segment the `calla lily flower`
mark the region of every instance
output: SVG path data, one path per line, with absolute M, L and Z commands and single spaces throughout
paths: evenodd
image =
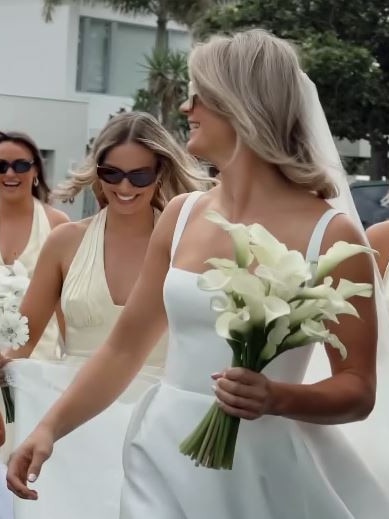
M 289 318 L 286 316 L 284 316 L 279 318 L 276 322 L 274 327 L 269 333 L 267 337 L 267 342 L 261 353 L 261 358 L 265 360 L 271 359 L 275 356 L 277 352 L 277 348 L 284 340 L 290 332 L 289 324 Z
M 216 331 L 219 336 L 226 339 L 231 340 L 235 340 L 231 332 L 235 332 L 244 335 L 248 334 L 252 328 L 252 324 L 250 321 L 250 317 L 249 313 L 245 309 L 241 309 L 240 311 L 236 313 L 227 311 L 223 313 L 217 318 L 216 323 Z
M 218 225 L 229 233 L 233 241 L 235 260 L 239 267 L 244 268 L 249 266 L 253 260 L 253 255 L 250 250 L 249 243 L 249 232 L 248 227 L 240 223 L 231 223 L 215 211 L 209 211 L 206 216 L 208 220 Z
M 339 241 L 329 248 L 325 254 L 319 257 L 315 277 L 315 281 L 322 279 L 335 269 L 341 262 L 358 254 L 363 253 L 375 253 L 375 251 L 369 247 L 361 245 L 348 243 L 344 241 Z

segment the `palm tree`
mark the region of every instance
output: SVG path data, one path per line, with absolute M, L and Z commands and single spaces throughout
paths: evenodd
M 134 110 L 148 111 L 158 118 L 163 125 L 180 140 L 185 140 L 187 128 L 186 119 L 182 117 L 178 109 L 186 98 L 188 81 L 187 58 L 186 54 L 182 52 L 167 52 L 154 50 L 153 54 L 146 58 L 146 63 L 145 68 L 147 72 L 148 80 L 148 89 L 139 89 L 135 97 Z

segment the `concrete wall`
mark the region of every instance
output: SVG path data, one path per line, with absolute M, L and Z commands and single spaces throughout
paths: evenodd
M 48 176 L 48 182 L 51 188 L 61 182 L 66 176 L 69 170 L 81 161 L 85 154 L 85 145 L 87 137 L 87 122 L 88 104 L 83 102 L 49 99 L 45 98 L 4 95 L 0 96 L 0 130 L 16 130 L 28 133 L 37 143 L 41 150 L 49 151 Z M 82 214 L 83 196 L 78 196 L 74 204 L 55 204 L 61 209 L 66 211 L 72 219 L 79 219 Z

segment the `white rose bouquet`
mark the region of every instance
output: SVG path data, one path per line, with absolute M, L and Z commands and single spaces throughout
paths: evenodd
M 0 266 L 0 354 L 10 348 L 17 349 L 26 344 L 29 338 L 28 319 L 20 314 L 19 309 L 20 304 L 29 284 L 29 280 L 27 272 L 25 268 L 19 261 L 15 261 L 13 265 L 5 266 Z M 9 386 L 3 383 L 1 388 L 6 410 L 6 422 L 11 424 L 14 420 L 14 406 L 12 397 Z
M 198 285 L 200 289 L 216 293 L 211 300 L 211 307 L 218 315 L 216 322 L 216 333 L 224 338 L 233 351 L 232 365 L 260 372 L 273 360 L 285 351 L 317 342 L 326 343 L 337 349 L 344 359 L 347 354 L 346 347 L 341 343 L 337 336 L 329 331 L 326 325 L 327 321 L 338 322 L 337 316 L 344 313 L 358 317 L 357 309 L 347 300 L 353 296 L 370 297 L 373 289 L 371 284 L 351 282 L 342 278 L 335 288 L 329 274 L 338 264 L 350 257 L 360 253 L 374 253 L 370 248 L 341 241 L 334 244 L 325 255 L 320 256 L 317 264 L 308 263 L 300 252 L 288 249 L 261 225 L 232 224 L 215 212 L 209 212 L 207 218 L 228 232 L 233 240 L 235 260 L 212 258 L 207 261 L 213 268 L 199 276 Z M 180 451 L 195 460 L 196 465 L 219 469 L 232 469 L 234 454 L 240 419 L 226 414 L 215 402 L 196 429 L 180 446 Z

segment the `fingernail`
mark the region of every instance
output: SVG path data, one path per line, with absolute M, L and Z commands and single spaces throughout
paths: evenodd
M 214 392 L 216 391 L 217 387 L 216 385 L 212 385 L 211 388 Z
M 216 372 L 211 374 L 211 378 L 215 379 L 216 378 L 220 376 L 220 373 Z
M 37 476 L 34 474 L 29 474 L 28 477 L 28 481 L 32 483 L 33 483 L 37 480 Z

